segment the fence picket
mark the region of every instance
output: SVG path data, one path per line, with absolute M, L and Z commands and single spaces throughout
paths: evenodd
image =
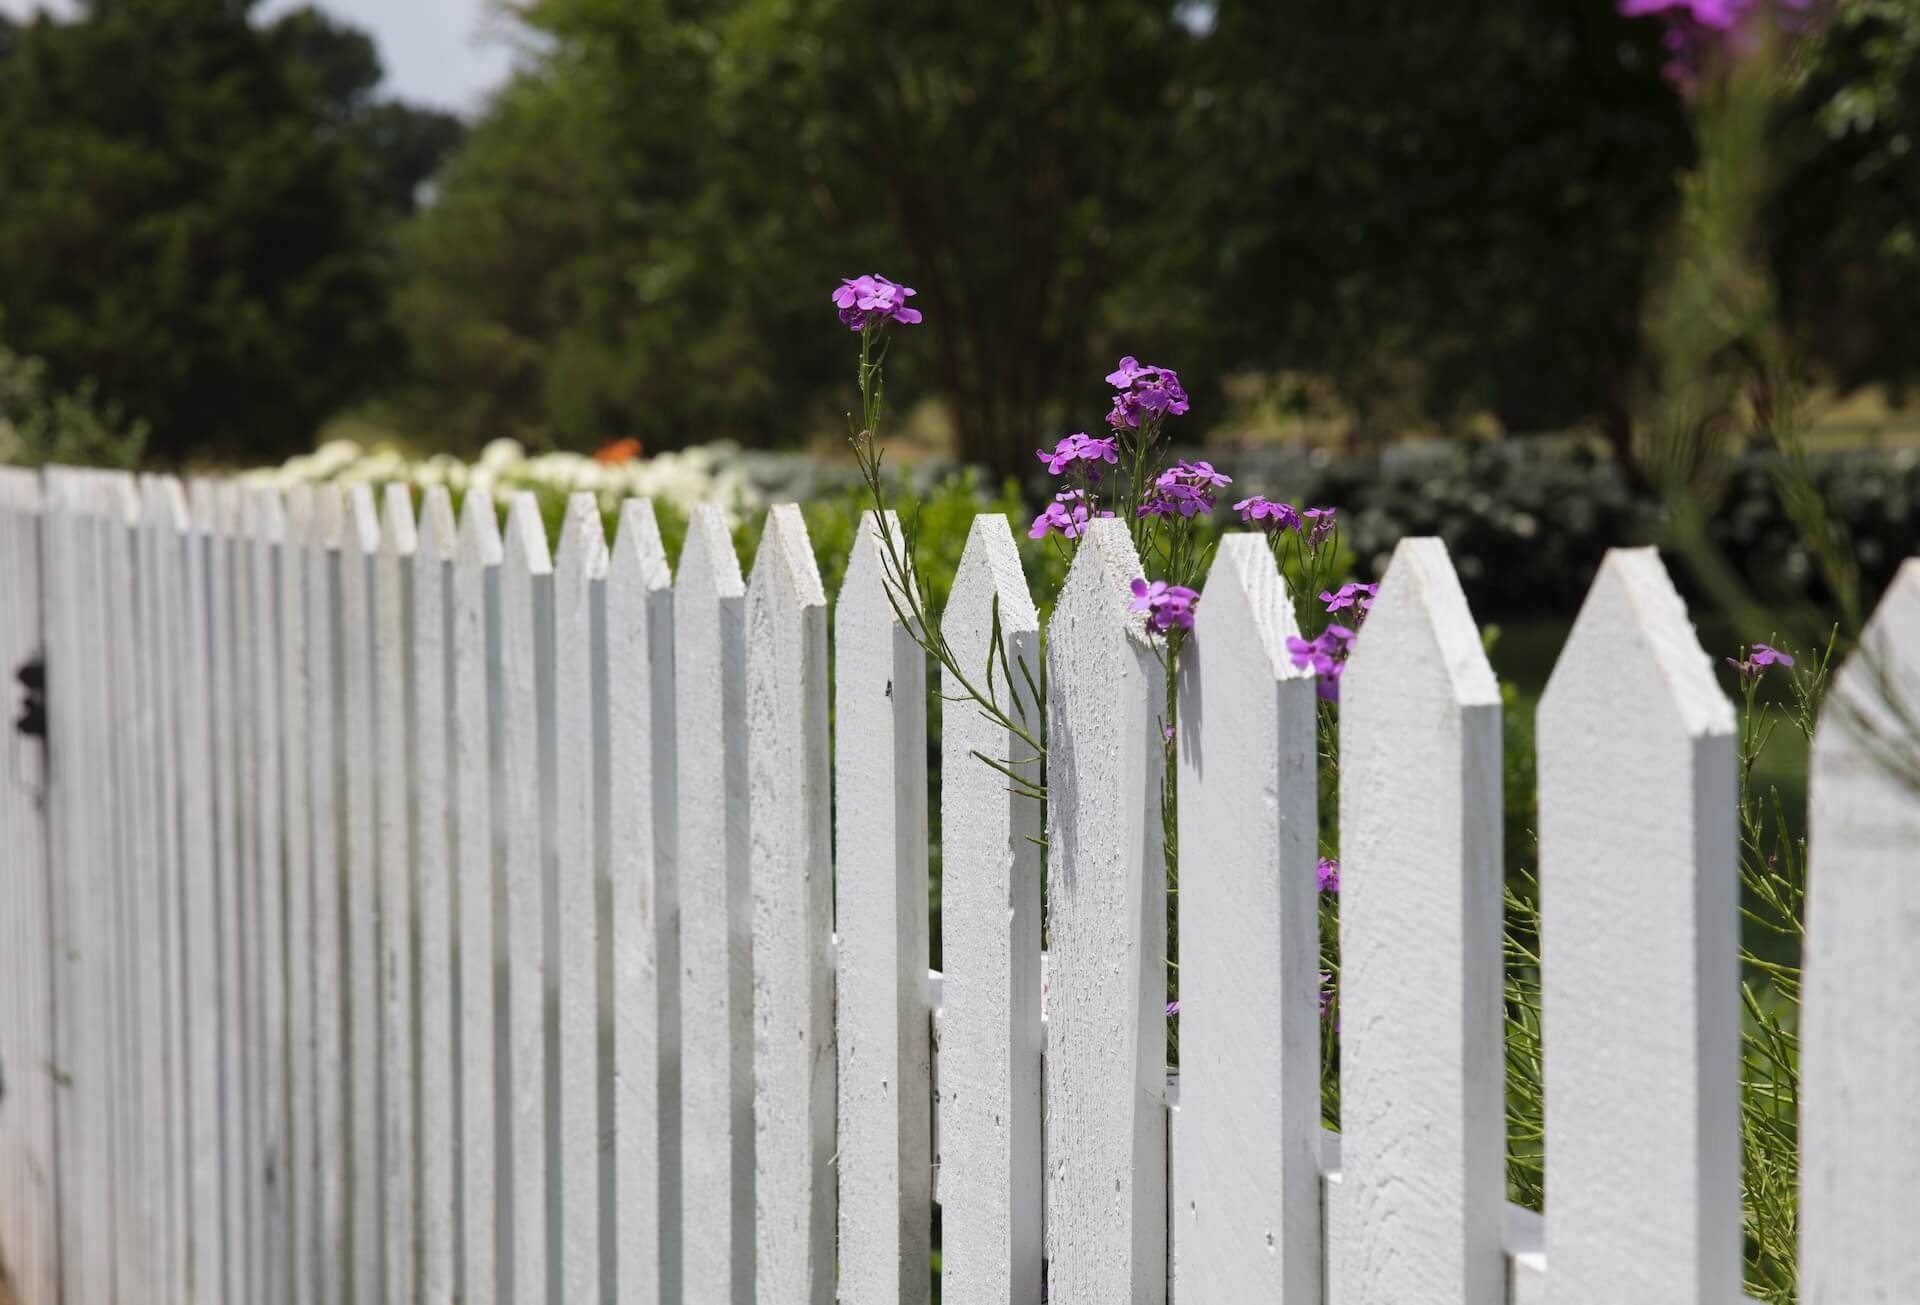
M 500 588 L 502 711 L 500 718 L 504 787 L 506 931 L 508 962 L 507 1021 L 511 1083 L 509 1105 L 513 1282 L 515 1302 L 544 1300 L 550 1289 L 549 1134 L 551 1118 L 545 1013 L 550 974 L 547 946 L 548 882 L 544 836 L 551 772 L 543 765 L 550 693 L 552 570 L 545 532 L 533 494 L 522 491 L 510 502 L 504 540 Z
M 291 838 L 292 823 L 284 807 L 281 743 L 292 736 L 284 711 L 284 603 L 289 592 L 284 557 L 288 528 L 283 500 L 275 490 L 257 489 L 250 493 L 249 535 L 252 636 L 246 647 L 243 673 L 252 677 L 252 734 L 246 741 L 254 795 L 254 861 L 257 877 L 254 920 L 259 996 L 254 1037 L 256 1097 L 256 1180 L 262 1203 L 259 1257 L 252 1289 L 255 1300 L 296 1301 L 291 1274 L 291 1172 L 287 1078 L 291 1055 L 288 1040 L 289 966 L 287 940 L 295 925 L 288 910 L 286 841 Z
M 1185 1301 L 1256 1300 L 1295 1305 L 1321 1301 L 1318 1146 L 1320 1125 L 1316 855 L 1315 698 L 1311 675 L 1290 665 L 1285 640 L 1298 632 L 1286 591 L 1264 537 L 1236 533 L 1222 540 L 1208 576 L 1193 638 L 1183 651 L 1179 689 L 1179 828 L 1183 862 L 1197 871 L 1182 877 L 1178 902 L 1181 935 L 1179 1147 L 1174 1152 L 1173 1232 L 1176 1294 Z
M 1083 536 L 1051 621 L 1048 647 L 1049 919 L 1051 941 L 1048 1064 L 1050 1299 L 1060 1305 L 1158 1305 L 1165 1300 L 1165 881 L 1159 822 L 1163 763 L 1161 669 L 1138 616 L 1128 614 L 1129 583 L 1142 572 L 1125 522 L 1096 519 Z
M 259 1042 L 264 984 L 261 969 L 262 931 L 259 924 L 262 871 L 259 863 L 257 765 L 252 749 L 257 709 L 252 653 L 258 642 L 252 580 L 255 503 L 251 492 L 237 480 L 219 484 L 217 500 L 224 526 L 229 634 L 223 657 L 231 710 L 223 740 L 222 782 L 231 796 L 232 872 L 235 895 L 229 911 L 236 948 L 229 970 L 237 992 L 232 1007 L 236 1021 L 229 1034 L 233 1063 L 230 1079 L 238 1095 L 227 1103 L 236 1120 L 229 1236 L 237 1245 L 230 1256 L 232 1297 L 239 1301 L 262 1299 L 263 1220 L 268 1203 L 259 1162 L 262 1129 Z
M 49 923 L 49 871 L 46 842 L 49 801 L 44 751 L 34 737 L 12 737 L 9 782 L 0 788 L 0 817 L 9 836 L 0 842 L 0 897 L 5 943 L 0 962 L 0 1069 L 7 1073 L 6 1109 L 0 1112 L 0 1229 L 15 1287 L 27 1301 L 54 1300 L 59 1284 L 59 1251 L 56 1213 L 60 1206 L 54 1130 L 55 1099 Z M 0 668 L 11 677 L 42 652 L 42 480 L 36 472 L 0 467 L 0 593 L 6 605 L 0 612 Z
M 939 1191 L 943 1233 L 942 1296 L 987 1305 L 1038 1305 L 1043 1288 L 1041 1143 L 1040 804 L 978 758 L 985 756 L 1039 780 L 1031 750 L 971 703 L 949 673 L 941 679 L 945 703 L 941 738 L 943 1022 L 938 1092 L 940 1111 Z M 964 677 L 1037 736 L 1042 707 L 1031 688 L 1041 682 L 1038 620 L 1006 517 L 984 514 L 974 518 L 942 619 L 942 630 Z
M 746 709 L 750 796 L 756 1177 L 756 1299 L 763 1305 L 831 1305 L 835 1291 L 833 872 L 827 702 L 827 604 L 799 508 L 789 504 L 770 509 L 747 589 Z
M 495 506 L 485 489 L 469 491 L 462 505 L 453 582 L 454 712 L 452 742 L 457 811 L 455 857 L 459 913 L 456 963 L 459 973 L 459 1189 L 461 1218 L 457 1280 L 459 1299 L 469 1305 L 491 1305 L 512 1272 L 511 1204 L 505 1196 L 510 1151 L 504 1141 L 504 1111 L 510 1099 L 505 1042 L 505 939 L 504 842 L 499 821 L 505 817 L 503 754 L 494 737 L 503 704 L 498 576 L 503 554 Z
M 1670 580 L 1653 549 L 1609 551 L 1541 699 L 1538 717 L 1544 1045 L 1551 1188 L 1545 1218 L 1549 1297 L 1558 1305 L 1644 1300 L 1690 1305 L 1734 1299 L 1741 1283 L 1737 969 L 1733 711 L 1717 686 Z
M 286 1138 L 289 1300 L 295 1305 L 313 1305 L 321 1275 L 321 1192 L 318 1181 L 317 1016 L 314 981 L 315 933 L 315 831 L 318 821 L 309 766 L 317 745 L 311 718 L 310 665 L 319 658 L 310 646 L 311 591 L 319 573 L 314 495 L 310 485 L 292 485 L 285 497 L 284 537 L 276 553 L 281 586 L 279 660 L 282 743 L 281 801 L 284 827 L 287 1048 L 286 1063 Z
M 604 632 L 595 616 L 607 569 L 607 548 L 596 496 L 582 492 L 569 496 L 558 548 L 553 585 L 554 697 L 553 701 L 555 818 L 552 857 L 558 947 L 554 953 L 558 998 L 557 1046 L 559 1146 L 553 1160 L 560 1211 L 562 1300 L 588 1300 L 596 1295 L 601 1267 L 600 1228 L 598 967 L 600 944 L 597 898 L 595 739 L 601 717 L 596 710 L 596 663 L 604 654 Z
M 1411 537 L 1400 541 L 1341 684 L 1341 890 L 1342 1146 L 1346 1233 L 1339 1271 L 1344 1298 L 1471 1303 L 1497 1297 L 1505 1269 L 1500 1247 L 1505 1196 L 1502 989 L 1501 725 L 1499 689 L 1443 542 Z
M 419 1296 L 426 1305 L 447 1305 L 455 1294 L 456 1157 L 458 1118 L 453 942 L 457 899 L 450 865 L 458 815 L 449 784 L 450 739 L 456 709 L 450 659 L 453 650 L 451 573 L 457 533 L 449 495 L 443 486 L 432 486 L 423 495 L 412 573 L 412 721 L 415 792 L 413 837 L 417 895 L 419 1231 Z
M 308 640 L 308 759 L 312 912 L 312 977 L 315 1180 L 314 1218 L 315 1300 L 330 1305 L 343 1299 L 350 1287 L 348 1176 L 346 994 L 345 988 L 346 816 L 341 780 L 347 766 L 344 603 L 346 503 L 338 485 L 316 486 L 309 534 L 306 636 Z
M 1920 846 L 1920 727 L 1920 560 L 1908 559 L 1898 571 L 1851 657 L 1836 673 L 1813 743 L 1809 813 L 1811 842 L 1800 1069 L 1800 1299 L 1812 1305 L 1920 1300 L 1920 1249 L 1911 1233 L 1911 1214 L 1920 1183 L 1920 1113 L 1912 1086 L 1920 1076 L 1920 1016 L 1910 999 L 1920 980 L 1913 922 L 1920 913 L 1920 890 L 1913 873 L 1914 849 Z
M 675 694 L 672 579 L 652 507 L 640 499 L 624 503 L 607 578 L 609 804 L 607 811 L 613 977 L 614 1286 L 625 1305 L 658 1305 L 680 1299 L 681 1244 L 679 907 L 676 875 Z
M 681 880 L 682 1042 L 683 1285 L 687 1299 L 713 1305 L 749 1305 L 754 1295 L 754 1190 L 751 978 L 752 964 L 745 708 L 744 589 L 737 558 L 718 507 L 698 507 L 689 525 L 674 594 L 674 646 L 676 721 L 701 723 L 701 730 L 681 729 L 678 786 L 678 864 L 685 872 Z
M 418 1177 L 414 941 L 417 917 L 412 846 L 412 652 L 414 645 L 412 580 L 418 540 L 410 492 L 404 485 L 388 484 L 382 498 L 373 591 L 376 866 L 375 903 L 379 918 L 380 1035 L 383 1186 L 384 1293 L 381 1299 L 391 1305 L 407 1305 L 417 1299 Z

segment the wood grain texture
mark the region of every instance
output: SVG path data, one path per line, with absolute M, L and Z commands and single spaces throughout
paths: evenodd
M 1914 876 L 1920 840 L 1920 636 L 1920 561 L 1908 559 L 1893 580 L 1855 650 L 1834 678 L 1813 743 L 1810 800 L 1811 863 L 1809 869 L 1801 1054 L 1800 1299 L 1810 1305 L 1884 1305 L 1920 1299 L 1920 1251 L 1911 1226 L 1920 1177 L 1920 1020 L 1911 996 L 1920 984 L 1920 881 Z
M 927 986 L 928 918 L 925 656 L 892 607 L 882 549 L 901 549 L 901 524 L 863 513 L 834 618 L 839 968 L 838 981 L 841 1300 L 849 1305 L 918 1305 L 930 1298 L 931 1179 L 930 1001 Z
M 505 880 L 508 981 L 507 1024 L 511 1091 L 506 1106 L 510 1144 L 513 1298 L 517 1302 L 545 1299 L 550 1291 L 550 1194 L 548 1045 L 546 1015 L 549 960 L 547 949 L 547 878 L 543 773 L 543 695 L 552 606 L 552 572 L 545 531 L 532 493 L 516 493 L 508 511 L 500 573 L 501 709 L 498 716 L 504 780 Z
M 1349 1233 L 1342 1270 L 1344 1298 L 1466 1305 L 1496 1296 L 1504 1268 L 1499 1245 L 1506 1189 L 1501 925 L 1502 895 L 1500 692 L 1443 543 L 1411 537 L 1397 547 L 1341 682 L 1341 1111 Z
M 596 645 L 595 594 L 607 574 L 608 552 L 596 498 L 588 492 L 569 496 L 555 565 L 554 596 L 555 841 L 553 851 L 558 940 L 555 962 L 558 988 L 558 1079 L 559 1151 L 554 1158 L 562 1234 L 559 1252 L 565 1301 L 598 1299 L 601 1268 L 598 968 L 601 926 L 597 913 L 595 738 L 598 724 L 594 707 Z
M 1734 1298 L 1741 1282 L 1738 1104 L 1737 889 L 1734 808 L 1734 717 L 1655 550 L 1609 551 L 1540 702 L 1538 727 L 1547 1153 L 1551 1157 L 1545 1235 L 1549 1301 L 1561 1305 L 1643 1300 L 1699 1305 Z
M 941 739 L 943 1018 L 938 1069 L 939 1195 L 942 1208 L 944 1298 L 988 1305 L 1038 1305 L 1044 1288 L 1042 1236 L 1040 805 L 979 758 L 1012 764 L 1037 780 L 1037 759 L 1013 734 L 960 696 L 965 690 L 944 672 L 940 689 L 946 700 Z M 1038 619 L 1006 517 L 984 514 L 974 518 L 942 619 L 942 630 L 966 681 L 1038 735 L 1042 708 L 1027 682 L 1041 683 Z M 997 614 L 1000 648 L 993 647 Z
M 1183 862 L 1196 870 L 1181 881 L 1181 1134 L 1172 1172 L 1174 1283 L 1182 1300 L 1257 1300 L 1296 1305 L 1321 1301 L 1318 1171 L 1319 1069 L 1315 696 L 1312 675 L 1291 665 L 1285 641 L 1298 632 L 1286 590 L 1264 537 L 1236 534 L 1223 538 L 1205 583 L 1193 636 L 1182 652 L 1179 687 L 1179 828 Z
M 451 779 L 452 735 L 457 708 L 455 698 L 452 568 L 459 537 L 447 489 L 433 485 L 423 493 L 412 576 L 412 760 L 415 794 L 412 818 L 417 915 L 420 1267 L 420 1298 L 424 1305 L 450 1305 L 456 1290 L 455 1258 L 457 1226 L 456 1163 L 459 1140 L 459 1066 L 454 959 L 457 900 L 452 862 L 458 815 Z
M 378 551 L 374 571 L 374 639 L 377 881 L 376 900 L 379 913 L 381 1086 L 385 1288 L 383 1299 L 393 1305 L 410 1305 L 418 1299 L 417 1248 L 420 1212 L 417 1204 L 419 1107 L 416 1076 L 415 938 L 418 917 L 413 859 L 412 694 L 414 640 L 412 583 L 418 542 L 410 492 L 404 485 L 388 484 L 382 496 Z
M 678 767 L 678 833 L 681 911 L 683 1246 L 685 1298 L 713 1305 L 748 1305 L 754 1297 L 754 1191 L 752 1045 L 752 939 L 745 710 L 745 587 L 720 509 L 708 504 L 695 510 L 687 535 L 674 594 L 674 648 Z
M 1161 667 L 1138 616 L 1128 613 L 1129 583 L 1142 572 L 1124 522 L 1094 521 L 1082 539 L 1050 624 L 1048 648 L 1050 982 L 1047 1101 L 1048 1105 L 1050 1300 L 1060 1305 L 1159 1305 L 1166 1297 L 1165 882 L 1160 817 L 1163 760 Z
M 674 635 L 672 580 L 651 503 L 632 499 L 623 504 L 607 578 L 610 936 L 613 970 L 614 1278 L 622 1305 L 651 1305 L 680 1300 L 681 1245 L 679 912 L 677 878 Z
M 791 504 L 771 508 L 753 566 L 746 602 L 746 702 L 751 843 L 756 1180 L 756 1299 L 760 1305 L 830 1305 L 834 1298 L 836 1213 L 832 813 L 828 731 L 827 602 L 800 510 Z
M 458 1299 L 471 1305 L 492 1305 L 511 1273 L 511 1234 L 504 1113 L 509 1102 L 505 1006 L 504 761 L 494 726 L 502 708 L 499 588 L 502 547 L 496 508 L 485 490 L 473 490 L 463 500 L 453 581 L 453 765 L 457 814 L 454 853 L 459 915 L 456 962 L 459 978 L 459 1255 L 456 1277 Z

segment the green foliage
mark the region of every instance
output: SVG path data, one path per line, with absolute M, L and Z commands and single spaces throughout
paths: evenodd
M 376 172 L 327 93 L 359 94 L 379 72 L 362 40 L 290 41 L 286 32 L 325 25 L 298 13 L 264 32 L 250 21 L 251 4 L 217 0 L 116 0 L 63 24 L 44 17 L 8 31 L 0 51 L 0 295 L 10 344 L 44 360 L 53 383 L 69 390 L 90 382 L 103 399 L 151 423 L 151 454 L 174 461 L 193 453 L 270 455 L 306 446 L 321 419 L 392 377 L 400 345 L 386 318 Z M 330 72 L 317 74 L 299 60 L 314 45 L 329 50 Z
M 149 435 L 145 423 L 127 420 L 115 405 L 101 401 L 92 382 L 84 381 L 73 391 L 57 391 L 50 386 L 43 361 L 21 357 L 0 346 L 0 462 L 37 466 L 52 463 L 130 468 L 137 466 Z

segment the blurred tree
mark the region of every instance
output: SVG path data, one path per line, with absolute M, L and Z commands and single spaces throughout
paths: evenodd
M 236 0 L 96 0 L 72 23 L 41 17 L 13 29 L 0 75 L 0 297 L 9 345 L 46 360 L 51 382 L 70 390 L 91 381 L 102 401 L 151 424 L 150 453 L 174 461 L 193 453 L 268 458 L 307 444 L 321 419 L 393 377 L 400 349 L 386 312 L 388 274 L 380 248 L 380 204 L 395 186 L 324 103 L 332 86 L 248 18 L 253 5 Z

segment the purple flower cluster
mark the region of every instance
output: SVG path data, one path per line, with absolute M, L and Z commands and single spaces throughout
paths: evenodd
M 1272 501 L 1262 496 L 1253 496 L 1235 503 L 1232 510 L 1240 513 L 1243 523 L 1273 530 L 1291 530 L 1298 531 L 1301 527 L 1301 518 L 1297 509 L 1290 503 Z
M 1214 491 L 1231 483 L 1231 478 L 1215 470 L 1209 462 L 1182 460 L 1160 474 L 1151 493 L 1138 510 L 1138 516 L 1178 516 L 1189 518 L 1211 512 L 1216 502 Z
M 1355 625 L 1360 625 L 1373 604 L 1378 593 L 1378 584 L 1349 582 L 1344 584 L 1336 591 L 1321 591 L 1319 596 L 1329 614 L 1353 608 Z
M 1199 596 L 1195 590 L 1161 581 L 1148 582 L 1145 578 L 1137 578 L 1130 584 L 1134 599 L 1127 610 L 1147 613 L 1147 624 L 1150 631 L 1164 633 L 1175 627 L 1190 631 L 1194 625 L 1194 605 Z
M 1317 678 L 1317 692 L 1322 699 L 1334 702 L 1339 701 L 1339 681 L 1356 634 L 1353 629 L 1339 624 L 1330 624 L 1311 642 L 1293 635 L 1286 643 L 1295 667 L 1313 669 Z
M 1664 69 L 1667 78 L 1683 88 L 1693 85 L 1709 57 L 1720 51 L 1739 51 L 1751 41 L 1744 33 L 1752 21 L 1771 12 L 1777 13 L 1783 30 L 1798 30 L 1812 0 L 1619 0 L 1618 11 L 1625 17 L 1659 15 L 1668 26 L 1663 41 L 1670 57 Z
M 1107 421 L 1113 430 L 1138 429 L 1143 424 L 1153 426 L 1169 415 L 1182 415 L 1189 410 L 1188 396 L 1180 384 L 1177 373 L 1170 369 L 1141 364 L 1132 355 L 1121 358 L 1116 370 L 1104 379 L 1117 390 Z
M 1731 657 L 1726 658 L 1727 664 L 1747 678 L 1758 678 L 1768 666 L 1777 665 L 1790 668 L 1796 663 L 1793 657 L 1764 643 L 1753 643 L 1748 657 L 1744 660 Z
M 1317 872 L 1318 892 L 1338 894 L 1340 887 L 1340 864 L 1337 859 L 1321 857 L 1318 863 Z
M 1056 495 L 1054 500 L 1032 524 L 1028 536 L 1033 539 L 1042 539 L 1052 530 L 1058 530 L 1066 539 L 1075 540 L 1083 534 L 1090 519 L 1114 517 L 1114 512 L 1097 510 L 1083 490 L 1073 489 Z
M 833 292 L 832 299 L 838 309 L 841 322 L 855 332 L 891 322 L 904 325 L 921 323 L 922 313 L 906 305 L 906 300 L 917 292 L 879 275 L 864 275 L 853 279 L 843 279 L 841 286 Z
M 1090 480 L 1098 480 L 1103 464 L 1118 465 L 1117 437 L 1091 437 L 1082 431 L 1063 438 L 1052 451 L 1036 450 L 1038 458 L 1046 464 L 1049 473 L 1058 476 L 1082 468 Z

